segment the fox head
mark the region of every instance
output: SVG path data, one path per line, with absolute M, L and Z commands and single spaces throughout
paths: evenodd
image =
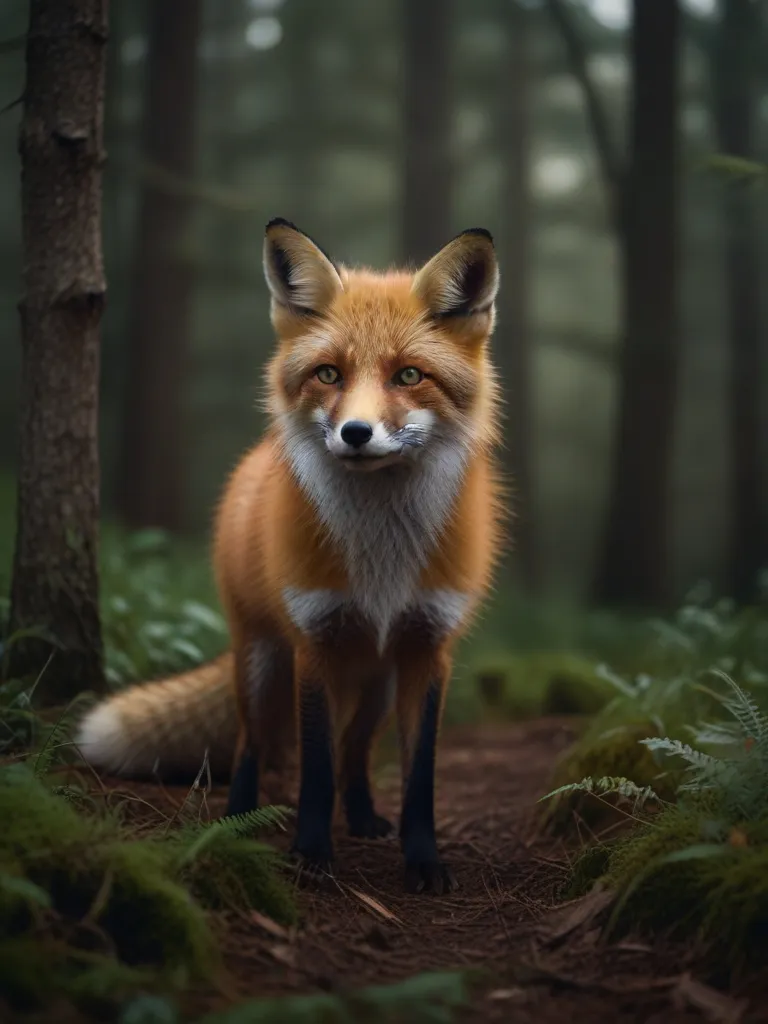
M 448 446 L 468 452 L 495 442 L 497 389 L 487 350 L 494 324 L 499 275 L 491 233 L 479 228 L 460 233 L 415 273 L 351 270 L 334 263 L 313 240 L 287 221 L 278 218 L 267 225 L 264 246 L 264 270 L 271 297 L 271 316 L 279 347 L 268 368 L 269 408 L 287 444 L 314 444 L 316 451 L 352 471 L 373 471 L 395 466 L 413 466 Z

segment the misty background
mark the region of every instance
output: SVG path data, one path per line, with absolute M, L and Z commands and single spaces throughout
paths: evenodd
M 272 216 L 288 217 L 342 263 L 417 265 L 465 227 L 487 226 L 498 247 L 503 282 L 493 358 L 502 371 L 507 401 L 505 469 L 518 478 L 518 553 L 508 560 L 503 580 L 516 578 L 539 593 L 600 601 L 616 594 L 593 583 L 605 546 L 622 369 L 621 251 L 605 164 L 607 151 L 589 106 L 596 98 L 611 152 L 623 161 L 628 153 L 631 3 L 620 0 L 421 0 L 417 3 L 349 0 L 111 0 L 108 58 L 104 230 L 108 299 L 102 334 L 101 445 L 103 515 L 135 529 L 155 526 L 206 540 L 213 508 L 227 473 L 266 425 L 259 407 L 261 372 L 273 345 L 260 260 L 264 225 Z M 710 157 L 728 151 L 761 164 L 768 159 L 768 46 L 765 5 L 751 0 L 681 1 L 674 106 L 676 161 L 646 161 L 634 179 L 653 197 L 660 176 L 674 173 L 677 228 L 674 291 L 679 298 L 678 374 L 671 377 L 674 422 L 663 443 L 671 464 L 663 523 L 668 541 L 659 585 L 634 594 L 630 578 L 621 597 L 642 602 L 680 597 L 701 578 L 723 593 L 734 591 L 734 532 L 744 536 L 735 509 L 733 353 L 742 342 L 760 361 L 742 428 L 753 466 L 739 513 L 750 521 L 747 558 L 755 573 L 768 562 L 766 290 L 761 284 L 768 244 L 766 191 L 758 172 L 741 175 L 711 166 Z M 20 185 L 16 145 L 24 71 L 25 1 L 5 0 L 0 11 L 0 358 L 0 469 L 3 501 L 13 501 L 19 389 Z M 658 413 L 652 366 L 643 401 L 633 412 L 636 435 L 653 426 Z M 731 4 L 730 49 L 723 44 L 723 24 Z M 641 501 L 631 513 L 645 520 Z M 728 125 L 738 129 L 728 148 Z

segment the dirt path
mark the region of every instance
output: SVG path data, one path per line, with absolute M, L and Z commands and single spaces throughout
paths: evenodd
M 407 896 L 402 892 L 401 865 L 397 840 L 374 842 L 350 839 L 339 824 L 336 831 L 336 880 L 322 889 L 302 889 L 299 899 L 303 923 L 292 936 L 244 915 L 230 920 L 225 945 L 228 965 L 235 977 L 237 997 L 338 990 L 403 979 L 418 972 L 451 968 L 485 968 L 469 1009 L 458 1015 L 461 1021 L 564 1022 L 568 1021 L 675 1022 L 706 1020 L 768 1020 L 768 1011 L 755 1010 L 754 998 L 744 1015 L 732 997 L 719 1008 L 713 992 L 685 981 L 686 957 L 679 949 L 651 949 L 644 943 L 626 940 L 605 950 L 597 945 L 597 928 L 585 925 L 554 941 L 565 914 L 573 919 L 574 907 L 555 910 L 558 882 L 566 875 L 567 853 L 558 842 L 538 835 L 534 818 L 536 798 L 546 791 L 553 761 L 572 739 L 568 721 L 548 719 L 520 726 L 486 726 L 453 730 L 442 737 L 438 758 L 437 823 L 443 854 L 458 876 L 460 891 L 447 897 Z M 386 769 L 377 780 L 379 810 L 397 820 L 400 776 Z M 270 800 L 282 802 L 295 797 L 294 780 L 265 785 Z M 159 807 L 167 800 L 180 801 L 187 792 L 182 788 L 152 793 L 141 791 Z M 217 786 L 207 800 L 212 815 L 221 814 L 226 790 Z M 201 997 L 198 1011 L 223 1005 Z

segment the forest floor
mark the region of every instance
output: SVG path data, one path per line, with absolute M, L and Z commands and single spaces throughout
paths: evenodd
M 444 897 L 406 895 L 402 888 L 400 849 L 395 839 L 375 842 L 348 838 L 340 821 L 335 836 L 337 858 L 334 877 L 299 889 L 300 925 L 291 931 L 248 911 L 225 918 L 223 945 L 229 976 L 226 996 L 209 990 L 190 993 L 185 1012 L 196 1016 L 250 997 L 350 991 L 368 985 L 400 981 L 421 972 L 453 969 L 477 971 L 469 1004 L 455 1016 L 457 1021 L 598 1022 L 768 1021 L 768 978 L 752 979 L 743 987 L 724 994 L 704 983 L 691 950 L 658 941 L 652 946 L 634 935 L 609 944 L 601 941 L 600 914 L 605 902 L 599 894 L 564 904 L 558 894 L 574 851 L 541 829 L 537 799 L 549 789 L 554 760 L 574 740 L 574 719 L 544 718 L 522 724 L 487 724 L 444 729 L 438 753 L 436 812 L 440 848 L 461 884 L 458 891 Z M 173 814 L 189 790 L 105 779 L 107 786 L 132 797 L 137 818 Z M 376 779 L 379 812 L 397 821 L 400 773 L 386 765 Z M 270 802 L 295 804 L 295 772 L 281 777 L 267 776 L 263 787 Z M 226 788 L 216 785 L 205 797 L 203 813 L 215 817 L 223 812 Z M 286 850 L 291 836 L 279 834 L 276 843 Z

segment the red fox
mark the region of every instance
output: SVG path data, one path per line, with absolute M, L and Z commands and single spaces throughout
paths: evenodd
M 301 782 L 293 853 L 314 870 L 329 867 L 333 857 L 331 827 L 338 786 L 351 835 L 375 838 L 389 834 L 392 826 L 374 810 L 369 779 L 369 755 L 375 738 L 393 705 L 399 729 L 403 786 L 399 829 L 407 891 L 448 892 L 457 882 L 438 854 L 434 816 L 434 775 L 436 740 L 456 639 L 465 632 L 489 587 L 501 544 L 502 490 L 492 453 L 498 440 L 499 390 L 487 347 L 494 325 L 499 273 L 491 234 L 479 227 L 459 234 L 415 273 L 354 270 L 335 264 L 310 238 L 285 219 L 267 224 L 263 259 L 278 347 L 266 370 L 270 429 L 234 470 L 216 515 L 213 560 L 219 591 L 231 635 L 232 653 L 184 676 L 131 688 L 92 709 L 81 725 L 77 742 L 86 759 L 100 768 L 134 776 L 164 765 L 190 769 L 208 746 L 219 761 L 228 744 L 232 766 L 227 814 L 239 814 L 257 806 L 263 757 L 296 726 Z

